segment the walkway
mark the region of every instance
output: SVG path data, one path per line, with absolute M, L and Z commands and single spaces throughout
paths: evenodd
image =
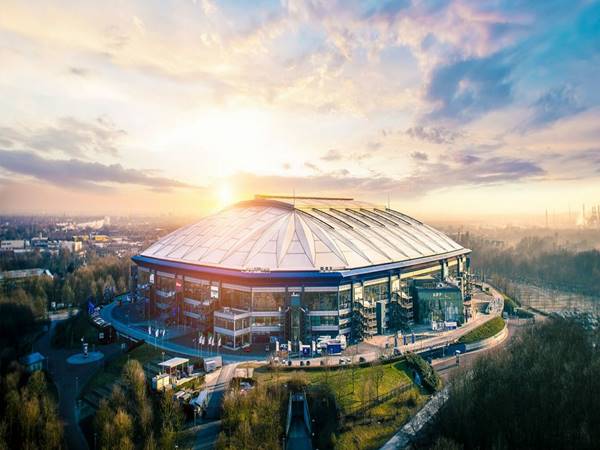
M 204 389 L 208 390 L 208 404 L 206 412 L 207 419 L 219 419 L 221 414 L 221 406 L 224 395 L 227 391 L 230 383 L 235 373 L 237 363 L 233 363 L 224 366 L 216 371 L 209 374 L 205 377 L 205 384 Z
M 155 338 L 149 335 L 147 330 L 130 326 L 116 319 L 113 314 L 113 310 L 119 305 L 115 302 L 103 307 L 100 311 L 100 315 L 105 321 L 110 322 L 113 327 L 119 332 L 136 339 L 145 341 L 150 345 L 172 352 L 191 357 L 203 357 L 216 356 L 216 352 L 198 351 L 196 348 L 175 343 L 166 338 Z M 255 360 L 257 355 L 235 355 L 223 353 L 218 354 L 223 357 L 223 361 L 228 363 L 233 362 L 241 362 Z
M 312 450 L 312 445 L 311 437 L 304 420 L 304 406 L 305 400 L 304 395 L 292 394 L 291 409 L 291 422 L 287 437 L 287 442 L 286 449 L 291 450 Z
M 76 406 L 76 399 L 84 386 L 103 363 L 104 359 L 84 365 L 72 365 L 67 363 L 67 357 L 80 352 L 76 349 L 56 349 L 51 346 L 51 336 L 57 323 L 67 318 L 63 314 L 51 317 L 50 330 L 41 336 L 33 345 L 33 349 L 47 357 L 47 369 L 57 389 L 59 414 L 65 425 L 64 434 L 68 449 L 84 450 L 88 448 L 87 442 L 78 424 L 78 412 Z M 106 357 L 119 351 L 118 345 L 102 346 L 102 351 Z

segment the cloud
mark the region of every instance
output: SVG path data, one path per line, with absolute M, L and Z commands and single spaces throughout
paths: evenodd
M 429 159 L 427 153 L 418 151 L 414 151 L 416 152 L 412 152 L 410 156 L 415 160 L 420 161 L 426 161 Z
M 151 175 L 145 171 L 124 168 L 121 164 L 115 164 L 107 165 L 96 162 L 89 162 L 76 159 L 61 160 L 44 158 L 35 153 L 26 151 L 14 151 L 0 150 L 0 167 L 12 173 L 28 176 L 62 187 L 73 187 L 87 189 L 99 189 L 106 188 L 105 183 L 114 184 L 130 184 L 143 186 L 157 190 L 167 190 L 173 188 L 193 188 L 193 186 L 172 179 Z
M 89 75 L 89 70 L 85 68 L 73 66 L 72 66 L 68 69 L 70 74 L 75 75 L 81 77 L 85 77 Z
M 430 162 L 424 159 L 416 171 L 405 177 L 397 178 L 376 173 L 366 176 L 351 175 L 347 170 L 328 172 L 318 172 L 310 176 L 297 176 L 259 175 L 242 172 L 232 176 L 231 181 L 240 191 L 251 192 L 265 191 L 274 192 L 287 192 L 294 188 L 298 194 L 317 195 L 329 194 L 348 195 L 365 198 L 373 198 L 386 193 L 397 195 L 405 195 L 420 196 L 436 190 L 462 186 L 476 186 L 505 184 L 542 176 L 546 173 L 536 162 L 524 159 L 495 156 L 487 158 L 466 155 L 442 162 Z
M 322 160 L 330 162 L 333 161 L 337 161 L 341 160 L 343 156 L 340 151 L 339 151 L 335 149 L 330 149 L 326 154 L 321 157 Z
M 468 122 L 490 111 L 506 106 L 512 99 L 513 86 L 510 78 L 511 69 L 508 63 L 504 61 L 502 55 L 497 54 L 484 58 L 473 58 L 459 61 L 436 69 L 433 73 L 427 88 L 426 98 L 435 105 L 428 117 L 434 119 L 449 119 L 455 121 Z
M 117 128 L 114 123 L 105 117 L 101 116 L 91 122 L 86 122 L 70 117 L 64 117 L 58 120 L 55 124 L 43 127 L 31 129 L 19 127 L 10 127 L 6 126 L 0 127 L 0 134 L 6 146 L 24 148 L 44 153 L 53 152 L 59 152 L 68 156 L 79 157 L 86 157 L 91 153 L 118 156 L 119 152 L 117 146 L 118 141 L 126 134 L 124 130 Z
M 419 125 L 407 129 L 405 133 L 409 136 L 416 139 L 437 144 L 452 144 L 458 138 L 463 136 L 462 133 L 453 131 L 443 127 L 427 127 Z
M 563 118 L 576 114 L 586 109 L 581 104 L 574 89 L 570 86 L 565 84 L 561 86 L 549 89 L 543 94 L 532 104 L 530 108 L 532 112 L 531 118 L 521 130 L 524 131 L 531 128 L 539 128 L 553 123 Z

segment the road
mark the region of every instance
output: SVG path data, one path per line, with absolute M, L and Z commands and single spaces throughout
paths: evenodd
M 459 370 L 471 367 L 477 359 L 489 354 L 500 351 L 513 344 L 513 339 L 525 329 L 531 322 L 527 320 L 519 319 L 511 319 L 507 321 L 508 335 L 504 341 L 490 348 L 484 348 L 460 355 L 460 365 L 456 366 L 456 360 L 455 356 L 439 359 L 433 361 L 432 365 L 443 379 L 446 382 L 451 378 L 453 374 Z

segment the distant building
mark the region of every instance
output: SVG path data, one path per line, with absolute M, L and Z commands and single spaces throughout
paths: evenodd
M 82 251 L 83 249 L 83 243 L 80 241 L 66 241 L 62 240 L 64 241 L 59 241 L 60 248 L 62 249 L 66 249 L 73 253 L 77 253 Z
M 27 242 L 24 240 L 4 240 L 0 241 L 0 251 L 8 251 L 23 250 L 27 247 Z
M 27 372 L 32 373 L 38 370 L 43 370 L 43 365 L 45 360 L 44 356 L 37 352 L 34 352 L 23 357 L 18 360 L 24 367 Z
M 13 270 L 8 271 L 0 272 L 0 283 L 4 283 L 9 281 L 13 281 L 18 282 L 28 279 L 38 277 L 47 277 L 52 278 L 53 276 L 49 270 L 40 268 L 35 268 L 31 269 Z

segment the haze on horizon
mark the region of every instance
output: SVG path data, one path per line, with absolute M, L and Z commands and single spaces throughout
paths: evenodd
M 213 2 L 208 0 L 161 2 L 21 2 L 5 0 L 0 15 L 0 98 L 0 209 L 3 213 L 202 214 L 256 193 L 347 196 L 384 203 L 420 217 L 446 219 L 466 217 L 530 217 L 551 211 L 581 211 L 581 203 L 600 204 L 600 3 L 596 1 L 496 2 L 436 1 L 364 2 L 307 1 Z

